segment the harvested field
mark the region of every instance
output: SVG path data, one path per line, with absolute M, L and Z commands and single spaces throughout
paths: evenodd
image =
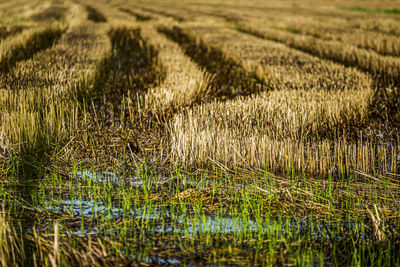
M 0 244 L 0 266 L 218 265 L 275 266 L 285 265 L 354 266 L 399 265 L 400 134 L 400 4 L 397 0 L 380 2 L 355 0 L 347 1 L 245 1 L 171 0 L 53 1 L 0 1 Z

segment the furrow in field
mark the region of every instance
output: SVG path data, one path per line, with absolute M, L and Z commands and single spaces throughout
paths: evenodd
M 42 27 L 41 23 L 31 18 L 39 15 L 43 12 L 42 9 L 48 9 L 50 5 L 46 2 L 42 3 L 31 2 L 33 3 L 24 3 L 20 3 L 21 5 L 20 7 L 17 2 L 15 7 L 13 4 L 10 8 L 5 8 L 5 14 L 0 14 L 0 46 L 2 51 L 5 47 L 7 42 L 9 42 L 4 39 L 10 38 L 25 31 L 35 27 Z
M 157 86 L 150 89 L 145 96 L 145 110 L 151 113 L 152 117 L 159 123 L 168 121 L 175 112 L 183 107 L 202 102 L 206 98 L 210 97 L 211 92 L 209 91 L 210 75 L 206 72 L 201 70 L 196 63 L 191 60 L 184 52 L 178 44 L 170 40 L 156 30 L 156 24 L 149 23 L 147 24 L 142 24 L 142 35 L 148 41 L 151 46 L 155 47 L 158 51 L 158 60 L 163 67 L 165 74 L 165 78 L 163 82 Z
M 121 5 L 125 8 L 129 7 L 128 3 L 124 2 L 123 4 L 119 4 L 118 2 L 114 1 L 109 2 L 105 1 L 98 1 L 90 0 L 85 3 L 91 7 L 95 7 L 95 10 L 105 18 L 107 23 L 112 27 L 124 26 L 131 27 L 136 27 L 137 25 L 136 21 L 132 19 L 132 15 L 128 14 L 128 13 L 123 11 L 119 8 Z
M 275 29 L 277 27 L 283 27 L 289 23 L 293 24 L 293 21 L 304 21 L 304 25 L 325 25 L 328 23 L 330 28 L 334 31 L 344 32 L 348 31 L 347 26 L 351 29 L 355 29 L 359 22 L 353 21 L 350 17 L 348 24 L 338 18 L 325 18 L 325 22 L 312 18 L 301 16 L 295 16 L 295 12 L 289 16 L 284 16 L 284 12 L 273 14 L 264 10 L 263 12 L 269 15 L 257 20 L 250 15 L 247 20 L 244 16 L 245 12 L 239 11 L 229 11 L 229 8 L 215 10 L 203 7 L 203 9 L 219 17 L 228 15 L 232 17 L 238 17 L 231 22 L 241 25 L 251 25 L 257 32 L 262 31 L 273 32 L 272 36 L 277 38 L 271 40 L 280 42 L 299 50 L 334 61 L 343 65 L 353 66 L 370 73 L 373 75 L 377 85 L 382 90 L 377 90 L 373 103 L 370 108 L 374 118 L 386 121 L 399 121 L 399 117 L 395 107 L 399 97 L 398 90 L 393 90 L 389 87 L 398 85 L 399 59 L 397 58 L 382 56 L 371 51 L 357 48 L 355 42 L 366 42 L 365 46 L 374 47 L 383 53 L 395 53 L 397 44 L 383 39 L 370 37 L 367 29 L 363 29 L 356 32 L 368 37 L 363 41 L 356 38 L 352 45 L 335 41 L 326 41 L 309 36 L 303 36 L 280 31 Z M 386 18 L 378 18 L 377 23 L 383 22 Z M 393 41 L 396 37 L 385 36 Z M 275 35 L 281 35 L 286 37 L 279 38 Z M 313 27 L 302 27 L 303 30 Z M 256 12 L 255 16 L 262 16 Z M 261 28 L 256 25 L 265 25 Z M 303 23 L 294 23 L 300 25 L 299 28 Z M 350 40 L 354 34 L 350 34 Z M 381 36 L 382 33 L 375 33 Z M 343 34 L 344 38 L 347 34 Z M 285 42 L 290 42 L 289 45 Z M 260 36 L 265 39 L 263 35 Z
M 209 43 L 203 41 L 194 35 L 184 31 L 178 27 L 171 28 L 163 27 L 158 29 L 170 39 L 178 43 L 189 57 L 200 66 L 206 69 L 210 73 L 214 75 L 209 86 L 213 88 L 208 91 L 215 97 L 234 97 L 240 95 L 246 95 L 255 93 L 263 90 L 265 86 L 263 79 L 258 76 L 255 71 L 244 68 L 236 58 L 230 56 L 217 46 L 209 45 Z
M 68 6 L 63 4 L 53 4 L 48 6 L 43 10 L 33 14 L 31 14 L 29 20 L 33 21 L 32 22 L 19 25 L 4 27 L 5 33 L 12 36 L 1 42 L 0 63 L 0 70 L 3 72 L 8 72 L 17 62 L 31 58 L 36 53 L 52 46 L 60 37 L 65 30 L 65 26 L 55 24 L 54 21 L 59 21 L 66 16 L 70 12 Z M 17 32 L 22 34 L 14 36 Z
M 123 97 L 131 93 L 134 95 L 137 93 L 142 93 L 153 87 L 159 82 L 163 80 L 163 74 L 158 61 L 158 51 L 146 41 L 142 36 L 139 28 L 117 27 L 119 28 L 112 28 L 109 32 L 109 37 L 111 41 L 113 55 L 102 63 L 103 74 L 99 77 L 101 82 L 96 82 L 95 87 L 95 94 L 97 99 L 119 105 Z
M 270 28 L 281 29 L 295 33 L 299 33 L 313 36 L 324 40 L 333 41 L 337 41 L 363 49 L 370 49 L 383 56 L 400 56 L 399 35 L 393 29 L 399 28 L 400 24 L 392 18 L 377 16 L 373 26 L 365 26 L 371 23 L 371 18 L 363 16 L 356 17 L 344 14 L 341 16 L 315 14 L 310 10 L 299 10 L 287 8 L 283 9 L 269 8 L 271 9 L 259 9 L 237 8 L 229 6 L 190 4 L 175 3 L 168 6 L 164 2 L 159 4 L 166 8 L 164 9 L 178 11 L 183 10 L 191 13 L 193 18 L 197 17 L 200 14 L 219 17 L 223 18 L 233 23 L 240 22 L 247 23 L 248 20 L 259 20 L 258 25 L 263 25 L 263 28 Z M 390 28 L 389 32 L 384 30 Z
M 140 152 L 141 145 L 139 146 L 138 138 L 142 136 L 148 137 L 148 132 L 153 129 L 146 127 L 151 124 L 147 115 L 148 111 L 144 112 L 142 103 L 148 90 L 155 87 L 164 80 L 164 71 L 159 62 L 158 51 L 143 37 L 140 29 L 136 26 L 121 26 L 117 24 L 107 33 L 111 42 L 111 55 L 102 61 L 98 68 L 92 88 L 84 98 L 93 100 L 94 108 L 88 116 L 89 117 L 80 128 L 77 140 L 72 145 L 77 148 L 79 156 L 91 161 L 110 163 L 110 157 L 121 158 L 132 154 L 126 154 L 125 148 L 134 153 Z M 90 140 L 94 141 L 95 151 L 88 151 L 83 144 Z M 147 144 L 150 139 L 146 139 Z M 127 160 L 135 160 L 131 158 Z

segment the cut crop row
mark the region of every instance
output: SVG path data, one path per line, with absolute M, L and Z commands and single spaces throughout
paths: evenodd
M 41 12 L 49 7 L 50 3 L 43 1 L 35 0 L 30 2 L 22 1 L 9 1 L 1 6 L 0 11 L 0 22 L 7 24 L 19 24 L 20 22 L 29 20 L 29 16 L 30 17 Z
M 331 21 L 326 22 L 328 26 L 321 26 L 319 22 L 312 22 L 301 20 L 292 19 L 287 22 L 280 22 L 278 28 L 284 30 L 298 34 L 308 35 L 325 40 L 339 41 L 359 48 L 370 49 L 381 55 L 393 56 L 400 57 L 400 38 L 395 36 L 383 33 L 352 29 L 346 28 L 342 25 L 338 25 Z
M 303 18 L 304 14 L 300 13 L 277 10 L 274 12 L 266 10 L 254 10 L 250 16 L 249 10 L 244 9 L 242 10 L 231 8 L 196 6 L 196 8 L 192 7 L 192 13 L 197 8 L 201 12 L 206 12 L 213 15 L 223 17 L 229 17 L 231 21 L 239 25 L 238 28 L 243 31 L 264 38 L 284 43 L 289 46 L 322 58 L 335 61 L 344 65 L 357 67 L 374 75 L 380 80 L 383 86 L 393 85 L 396 86 L 399 84 L 399 78 L 400 60 L 396 58 L 382 56 L 371 51 L 365 50 L 361 48 L 372 49 L 384 55 L 398 55 L 399 48 L 396 41 L 398 37 L 375 33 L 373 38 L 367 30 L 358 31 L 354 37 L 354 31 L 347 35 L 341 30 L 339 34 L 333 36 L 323 29 L 319 30 L 320 20 L 318 20 L 318 27 L 316 24 L 313 29 L 318 32 L 318 38 L 310 36 L 300 36 L 290 33 L 273 29 L 274 25 L 280 27 L 284 27 L 286 18 L 294 28 L 289 27 L 290 31 L 300 28 L 301 31 L 310 31 L 310 25 L 304 26 L 296 21 L 296 17 Z M 358 24 L 362 22 L 353 21 L 354 17 L 347 20 L 343 19 L 343 23 L 352 24 Z M 328 25 L 338 25 L 337 18 L 324 17 L 324 20 L 335 20 Z M 385 19 L 379 18 L 376 23 L 381 22 L 385 25 Z M 317 39 L 324 36 L 331 41 Z M 259 25 L 265 25 L 261 29 Z M 334 30 L 333 26 L 329 27 Z M 340 24 L 342 29 L 344 26 Z
M 316 6 L 311 9 L 294 7 L 289 5 L 285 6 L 277 6 L 273 4 L 266 4 L 265 6 L 261 3 L 255 7 L 250 5 L 246 6 L 239 5 L 239 6 L 216 3 L 203 4 L 201 3 L 180 3 L 172 0 L 173 4 L 169 4 L 169 8 L 184 8 L 194 16 L 199 13 L 208 14 L 214 16 L 218 16 L 233 21 L 245 21 L 249 19 L 261 19 L 270 26 L 273 25 L 279 26 L 283 23 L 291 23 L 294 21 L 306 21 L 310 22 L 309 27 L 313 25 L 324 28 L 325 27 L 332 29 L 339 27 L 345 30 L 354 30 L 387 34 L 394 36 L 399 36 L 400 32 L 400 24 L 395 16 L 382 16 L 379 14 L 366 14 L 346 12 L 338 10 L 327 10 Z M 161 2 L 162 6 L 168 6 L 165 2 Z
M 309 36 L 299 36 L 295 34 L 266 27 L 261 29 L 257 26 L 260 22 L 252 21 L 248 23 L 242 23 L 238 25 L 239 30 L 252 34 L 258 37 L 283 43 L 290 47 L 306 52 L 319 57 L 341 63 L 346 66 L 353 66 L 372 74 L 382 87 L 393 86 L 400 86 L 400 59 L 386 56 L 381 56 L 372 51 L 357 48 L 353 46 L 344 44 L 337 41 L 328 41 L 322 40 Z
M 112 1 L 113 5 L 111 5 L 105 1 L 100 1 L 90 0 L 86 2 L 86 8 L 88 15 L 88 19 L 96 23 L 106 23 L 112 27 L 114 26 L 119 27 L 117 26 L 137 27 L 135 20 L 132 19 L 132 14 L 129 14 L 125 11 L 118 7 L 123 6 L 123 9 L 125 9 L 129 6 L 126 2 L 122 3 L 118 3 L 118 1 Z
M 173 162 L 190 169 L 220 167 L 234 170 L 238 168 L 255 169 L 261 169 L 278 174 L 306 173 L 318 176 L 325 176 L 329 174 L 346 176 L 356 170 L 370 173 L 391 171 L 396 173 L 399 167 L 398 146 L 387 147 L 371 140 L 366 141 L 360 136 L 356 142 L 348 140 L 340 134 L 342 128 L 349 123 L 357 123 L 365 120 L 368 99 L 357 91 L 336 92 L 283 90 L 264 93 L 254 97 L 238 98 L 225 103 L 217 102 L 198 106 L 176 115 L 171 125 L 171 150 Z M 338 135 L 337 138 L 329 139 L 318 137 L 317 133 L 324 129 L 331 135 Z
M 346 68 L 340 65 L 311 56 L 293 49 L 288 48 L 284 45 L 274 42 L 264 40 L 223 27 L 225 26 L 206 25 L 202 24 L 187 25 L 182 29 L 175 28 L 175 39 L 182 43 L 189 43 L 189 55 L 198 53 L 198 60 L 202 60 L 202 65 L 209 64 L 214 70 L 209 72 L 222 69 L 218 62 L 224 61 L 223 67 L 227 65 L 222 58 L 227 58 L 231 61 L 233 65 L 240 67 L 246 71 L 243 73 L 250 73 L 253 80 L 256 76 L 258 82 L 267 84 L 268 88 L 280 90 L 285 89 L 302 89 L 307 90 L 311 89 L 330 90 L 345 90 L 357 88 L 363 91 L 372 91 L 373 81 L 371 77 L 353 68 Z M 234 73 L 230 76 L 225 74 L 221 76 L 227 80 L 226 83 L 237 80 L 241 81 L 245 80 L 237 75 L 239 71 L 229 71 Z M 254 91 L 250 81 L 249 83 L 242 83 L 242 90 Z M 179 41 L 178 36 L 194 36 L 187 41 L 183 40 Z M 202 45 L 204 51 L 218 51 L 217 55 L 209 53 L 200 53 Z M 229 67 L 228 71 L 233 68 Z
M 390 158 L 392 170 L 397 168 L 395 157 L 382 147 L 374 147 L 373 143 L 362 143 L 358 130 L 369 123 L 369 109 L 372 99 L 374 84 L 372 77 L 353 68 L 347 68 L 329 61 L 325 61 L 274 42 L 263 40 L 222 27 L 200 24 L 186 24 L 183 29 L 176 28 L 165 32 L 184 47 L 190 40 L 187 36 L 197 36 L 193 51 L 198 52 L 201 46 L 215 47 L 223 54 L 236 59 L 237 66 L 242 66 L 246 73 L 256 72 L 273 91 L 246 98 L 236 98 L 225 103 L 219 102 L 197 106 L 176 115 L 171 125 L 172 153 L 174 162 L 191 167 L 209 167 L 211 162 L 218 162 L 233 169 L 238 167 L 267 168 L 278 172 L 294 170 L 298 172 L 304 172 L 325 175 L 329 173 L 338 173 L 342 166 L 346 171 L 358 168 L 368 171 L 373 171 L 377 163 L 383 171 L 385 162 Z M 372 155 L 377 148 L 382 156 L 379 162 L 365 161 L 356 151 L 361 149 Z M 217 57 L 212 55 L 201 59 L 212 63 Z M 332 148 L 336 151 L 334 155 Z

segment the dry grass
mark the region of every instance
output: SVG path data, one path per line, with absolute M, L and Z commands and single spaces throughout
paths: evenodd
M 191 18 L 190 14 L 183 12 L 175 12 L 170 10 L 166 10 L 166 9 L 159 6 L 151 6 L 149 7 L 141 7 L 141 10 L 146 11 L 144 12 L 154 13 L 161 16 L 174 19 L 175 20 L 180 22 L 191 19 Z
M 90 4 L 91 8 L 92 7 L 96 9 L 97 13 L 101 14 L 106 20 L 106 24 L 112 28 L 123 27 L 132 27 L 130 28 L 139 27 L 134 17 L 126 12 L 117 7 L 117 1 L 110 2 L 114 5 L 112 6 L 106 1 L 97 1 L 91 0 L 85 3 Z M 120 5 L 126 8 L 128 5 L 128 3 L 124 3 Z
M 64 3 L 60 2 L 52 2 L 50 6 L 44 10 L 39 13 L 31 15 L 29 19 L 40 22 L 56 20 L 62 20 L 68 8 Z
M 4 267 L 9 266 L 21 266 L 24 261 L 26 257 L 24 249 L 24 244 L 22 236 L 20 236 L 5 218 L 4 214 L 4 208 L 2 213 L 0 215 L 0 266 Z
M 240 98 L 223 103 L 216 102 L 195 107 L 176 116 L 171 126 L 172 145 L 171 149 L 175 162 L 187 166 L 204 167 L 209 165 L 210 161 L 220 162 L 232 169 L 239 167 L 258 168 L 267 168 L 275 171 L 290 170 L 320 174 L 325 174 L 338 171 L 338 162 L 344 162 L 345 154 L 332 155 L 331 148 L 355 145 L 340 139 L 358 137 L 357 130 L 367 125 L 369 112 L 373 94 L 373 80 L 369 76 L 354 69 L 345 67 L 313 57 L 273 42 L 261 40 L 220 26 L 204 26 L 203 22 L 183 26 L 186 34 L 196 36 L 209 46 L 218 48 L 241 65 L 249 73 L 254 72 L 267 83 L 268 88 L 277 90 L 248 98 Z M 373 165 L 364 162 L 363 169 L 373 170 Z M 359 159 L 353 159 L 358 165 Z M 347 169 L 353 168 L 349 165 Z
M 228 54 L 217 46 L 211 45 L 200 38 L 188 32 L 183 30 L 179 27 L 175 26 L 171 28 L 163 26 L 157 29 L 166 36 L 180 45 L 185 53 L 189 57 L 213 76 L 207 90 L 211 97 L 222 99 L 235 97 L 239 95 L 250 95 L 265 89 L 265 83 L 254 71 L 244 68 L 240 61 Z
M 279 172 L 292 170 L 322 175 L 339 172 L 341 167 L 346 172 L 356 169 L 367 171 L 386 170 L 396 171 L 397 158 L 393 156 L 396 150 L 388 150 L 371 139 L 361 137 L 371 122 L 370 112 L 372 107 L 375 86 L 373 76 L 359 71 L 363 67 L 351 68 L 335 63 L 299 51 L 298 47 L 290 48 L 284 43 L 262 39 L 230 29 L 224 21 L 210 17 L 213 9 L 215 14 L 245 23 L 241 18 L 244 12 L 229 6 L 224 14 L 222 6 L 194 5 L 190 8 L 177 3 L 150 5 L 140 1 L 139 6 L 154 16 L 151 22 L 140 23 L 142 34 L 149 43 L 158 50 L 158 60 L 165 73 L 164 81 L 146 93 L 142 114 L 148 112 L 160 122 L 165 118 L 175 117 L 169 125 L 170 145 L 168 149 L 174 162 L 182 166 L 199 167 L 209 166 L 213 160 L 229 167 L 266 168 Z M 218 88 L 225 86 L 233 90 L 228 82 L 219 79 L 225 71 L 219 72 L 218 68 L 224 69 L 221 62 L 234 67 L 248 77 L 254 74 L 268 86 L 264 89 L 277 90 L 248 97 L 238 97 L 242 93 L 230 95 L 229 91 Z M 224 95 L 238 98 L 225 102 L 214 102 L 197 106 L 208 94 L 225 100 Z M 205 86 L 190 86 L 189 80 L 200 81 L 212 73 L 215 77 Z M 120 11 L 135 10 L 135 4 L 122 7 L 117 2 Z M 155 30 L 157 24 L 164 25 L 158 30 L 171 40 L 166 39 Z M 200 17 L 190 13 L 197 8 L 202 13 Z M 173 20 L 184 22 L 173 28 Z M 250 91 L 246 85 L 247 94 L 255 94 L 257 90 Z M 204 68 L 209 74 L 199 69 L 195 63 Z M 180 106 L 188 108 L 179 114 Z M 199 92 L 202 97 L 198 98 L 193 92 Z M 189 56 L 194 62 L 185 60 Z M 140 22 L 138 17 L 131 13 Z
M 179 14 L 185 14 L 185 20 L 196 19 L 203 22 L 202 16 L 215 16 L 227 19 L 234 24 L 238 24 L 239 29 L 271 40 L 281 42 L 291 47 L 320 57 L 338 62 L 347 66 L 354 66 L 378 76 L 386 85 L 391 84 L 398 85 L 399 65 L 398 59 L 388 56 L 384 56 L 364 49 L 372 49 L 384 55 L 397 55 L 397 45 L 396 38 L 390 34 L 397 35 L 391 30 L 387 31 L 389 25 L 393 25 L 389 28 L 398 28 L 398 22 L 393 17 L 376 14 L 364 14 L 345 12 L 338 10 L 329 10 L 316 6 L 321 10 L 315 11 L 315 6 L 301 8 L 285 4 L 279 5 L 275 4 L 259 4 L 256 9 L 250 5 L 225 5 L 218 3 L 205 5 L 200 3 L 181 3 L 174 1 L 168 3 L 155 1 L 157 6 L 163 7 L 164 12 Z M 297 36 L 288 32 L 283 32 L 272 28 L 284 27 L 288 20 L 297 27 L 310 29 L 314 25 L 314 31 L 320 32 L 329 40 L 325 40 L 310 36 Z M 323 25 L 330 25 L 331 32 L 338 32 L 333 38 L 329 31 L 320 26 L 322 20 Z M 308 23 L 305 27 L 302 27 L 300 22 L 306 20 Z M 315 22 L 309 23 L 313 19 L 318 22 L 318 27 Z M 149 4 L 141 3 L 144 7 Z M 330 14 L 337 14 L 334 18 Z M 259 25 L 265 25 L 261 29 Z M 360 29 L 355 31 L 350 29 Z

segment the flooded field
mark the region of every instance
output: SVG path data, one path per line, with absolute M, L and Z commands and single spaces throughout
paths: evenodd
M 57 225 L 57 237 L 63 257 L 68 257 L 71 250 L 84 256 L 86 264 L 107 264 L 108 260 L 126 264 L 136 263 L 162 265 L 224 265 L 228 264 L 251 265 L 344 265 L 360 263 L 362 258 L 386 264 L 399 260 L 396 241 L 379 241 L 380 234 L 385 236 L 397 232 L 398 221 L 393 221 L 389 214 L 397 214 L 399 210 L 397 189 L 387 187 L 385 196 L 374 194 L 373 206 L 371 214 L 359 211 L 367 203 L 350 189 L 341 197 L 329 198 L 329 189 L 318 184 L 303 197 L 299 191 L 303 186 L 296 184 L 300 181 L 288 179 L 278 195 L 275 190 L 280 187 L 276 177 L 265 174 L 262 178 L 254 175 L 252 180 L 237 180 L 227 174 L 211 179 L 204 175 L 196 178 L 177 173 L 169 177 L 138 174 L 117 174 L 111 171 L 95 172 L 85 169 L 81 171 L 75 168 L 66 178 L 57 174 L 49 174 L 36 181 L 36 186 L 19 198 L 10 193 L 18 189 L 11 185 L 3 187 L 1 194 L 6 201 L 9 212 L 18 217 L 30 239 L 43 239 L 41 244 L 51 251 L 55 240 L 55 225 Z M 333 192 L 337 192 L 342 185 L 332 182 Z M 378 217 L 383 228 L 376 228 L 375 221 Z M 335 254 L 338 248 L 346 254 Z M 24 199 L 31 199 L 30 203 L 20 202 Z M 61 265 L 66 259 L 60 258 Z M 348 209 L 338 209 L 344 205 Z M 287 198 L 292 199 L 285 205 Z

